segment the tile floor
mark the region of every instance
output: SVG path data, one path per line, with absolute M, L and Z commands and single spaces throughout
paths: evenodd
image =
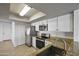
M 32 47 L 29 47 L 25 45 L 21 45 L 14 48 L 11 41 L 2 41 L 4 42 L 0 42 L 0 56 L 28 56 L 36 51 L 36 49 Z

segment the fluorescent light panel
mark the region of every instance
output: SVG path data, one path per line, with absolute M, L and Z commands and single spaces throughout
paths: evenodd
M 30 7 L 27 5 L 26 5 L 19 14 L 21 16 L 23 16 L 32 8 Z

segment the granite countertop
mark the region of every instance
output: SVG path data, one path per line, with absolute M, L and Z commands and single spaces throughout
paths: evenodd
M 47 45 L 48 46 L 41 48 L 43 49 L 36 49 L 38 50 L 30 55 L 28 56 L 35 56 L 40 53 L 52 46 L 52 44 L 51 44 Z
M 35 53 L 31 54 L 31 56 L 34 56 L 43 51 L 51 46 L 54 46 L 59 48 L 64 49 L 64 44 L 62 40 L 64 40 L 66 43 L 66 50 L 65 48 L 66 52 L 66 55 L 71 56 L 73 55 L 73 38 L 71 37 L 72 38 L 68 37 L 51 37 L 48 39 L 45 40 L 52 43 L 50 44 L 49 44 L 43 48 L 42 49 L 38 49 Z M 41 37 L 40 36 L 40 38 L 41 38 Z
M 66 49 L 64 50 L 69 50 L 67 49 L 73 46 L 73 38 L 71 37 L 51 37 L 48 39 L 45 40 L 51 42 L 53 46 L 63 49 L 64 49 L 64 42 L 62 41 L 63 39 L 66 43 Z M 42 37 L 37 37 L 40 38 L 41 38 Z M 40 39 L 40 40 L 41 40 L 42 39 Z
M 54 37 L 51 37 L 51 38 L 46 41 L 48 41 L 52 42 L 52 45 L 60 48 L 64 49 L 64 42 L 62 41 L 63 39 L 66 43 L 66 48 L 69 49 L 67 48 L 72 46 L 70 45 L 73 45 L 73 39 L 67 38 Z
M 59 48 L 67 50 L 66 51 L 68 56 L 69 55 L 73 55 L 73 38 L 70 38 L 66 37 L 68 38 L 62 37 L 51 37 L 51 38 L 46 41 L 48 41 L 52 42 L 52 45 Z M 66 49 L 64 48 L 64 44 L 62 40 L 64 40 L 66 43 Z

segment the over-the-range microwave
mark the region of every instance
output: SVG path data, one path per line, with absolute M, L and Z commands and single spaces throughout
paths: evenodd
M 48 31 L 48 24 L 44 25 L 43 23 L 43 25 L 39 25 L 39 30 L 42 31 Z

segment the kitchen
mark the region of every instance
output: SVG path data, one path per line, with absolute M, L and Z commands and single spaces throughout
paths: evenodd
M 71 3 L 71 4 L 69 3 L 65 4 L 59 3 L 61 4 L 57 3 L 54 3 L 56 4 L 50 3 L 52 4 L 46 3 L 47 4 L 41 3 L 42 4 L 38 3 L 35 4 L 31 3 L 13 3 L 9 4 L 1 4 L 0 8 L 2 7 L 4 8 L 0 9 L 1 12 L 3 16 L 0 16 L 0 33 L 3 33 L 1 34 L 0 35 L 0 45 L 1 43 L 0 48 L 1 46 L 0 50 L 0 55 L 7 55 L 7 54 L 8 53 L 9 53 L 8 55 L 22 55 L 27 56 L 27 55 L 30 56 L 70 56 L 79 55 L 79 48 L 78 46 L 79 42 L 78 38 L 79 34 L 78 36 L 79 29 L 78 31 L 79 26 L 78 21 L 79 23 L 78 19 L 79 13 L 78 15 L 79 11 L 79 4 L 73 3 L 75 4 Z M 7 43 L 4 50 L 1 48 L 3 48 L 2 44 L 7 41 L 11 41 L 12 45 L 11 51 L 9 50 L 9 44 L 8 42 L 8 46 L 7 45 Z M 27 12 L 23 11 L 23 9 L 27 8 L 28 6 Z M 7 46 L 8 48 L 6 51 L 6 48 Z M 8 52 L 7 53 L 5 53 L 4 51 Z M 6 38 L 8 40 L 5 40 Z M 3 38 L 4 40 L 2 40 Z M 24 54 L 21 54 L 22 53 Z
M 33 39 L 32 43 L 33 42 L 33 46 L 36 47 L 36 45 L 39 49 L 40 48 L 42 43 L 39 42 L 39 44 L 38 41 L 40 38 L 41 40 L 44 39 L 45 45 L 45 46 L 49 44 L 51 44 L 56 48 L 58 48 L 58 50 L 55 49 L 59 55 L 62 55 L 66 53 L 67 54 L 69 54 L 69 52 L 72 56 L 73 52 L 73 31 L 71 27 L 72 27 L 72 24 L 71 23 L 73 19 L 72 18 L 72 14 L 71 13 L 61 16 L 57 17 L 47 20 L 40 21 L 32 24 L 32 26 L 35 26 L 36 27 L 36 31 L 38 31 L 37 37 L 33 37 L 32 41 Z M 45 29 L 40 30 L 40 26 L 46 26 Z M 61 52 L 65 51 L 64 52 L 64 53 Z M 67 35 L 68 33 L 68 37 Z M 69 35 L 70 33 L 70 37 Z M 37 42 L 36 44 L 35 42 L 36 42 Z M 34 46 L 34 42 L 35 44 Z M 65 18 L 66 17 L 68 18 Z M 63 35 L 64 34 L 66 35 Z

